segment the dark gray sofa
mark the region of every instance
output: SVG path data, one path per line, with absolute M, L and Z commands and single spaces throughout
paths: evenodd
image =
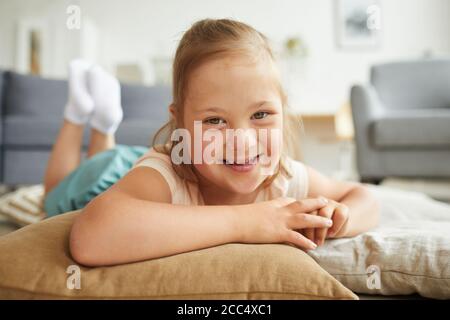
M 2 183 L 9 185 L 41 183 L 52 146 L 62 122 L 64 108 L 67 98 L 67 81 L 49 79 L 0 70 L 0 107 L 1 112 L 0 131 L 0 179 Z M 149 146 L 154 133 L 169 119 L 168 106 L 172 99 L 170 87 L 164 86 L 154 86 L 150 87 L 126 84 L 121 84 L 122 103 L 124 114 L 124 118 L 116 134 L 116 143 L 123 144 Z M 83 145 L 87 148 L 89 130 L 86 126 Z

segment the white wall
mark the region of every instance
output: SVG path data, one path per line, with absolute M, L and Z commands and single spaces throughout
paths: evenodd
M 365 50 L 353 51 L 336 49 L 334 33 L 334 0 L 197 0 L 193 1 L 175 0 L 81 0 L 77 1 L 37 0 L 0 0 L 0 68 L 14 68 L 16 20 L 25 17 L 45 17 L 52 27 L 52 50 L 47 76 L 65 77 L 67 62 L 77 54 L 77 31 L 70 31 L 65 27 L 66 7 L 70 4 L 80 4 L 83 17 L 89 17 L 98 28 L 97 60 L 111 71 L 117 63 L 145 62 L 155 55 L 172 55 L 183 32 L 197 19 L 208 17 L 227 17 L 239 19 L 250 24 L 270 37 L 277 46 L 289 36 L 300 34 L 308 46 L 309 56 L 301 68 L 298 100 L 293 101 L 294 107 L 310 112 L 312 108 L 318 111 L 334 110 L 347 100 L 350 84 L 367 80 L 369 66 L 374 63 L 391 60 L 420 57 L 425 51 L 430 50 L 437 55 L 450 55 L 450 0 L 381 0 L 382 16 L 381 47 L 375 51 Z

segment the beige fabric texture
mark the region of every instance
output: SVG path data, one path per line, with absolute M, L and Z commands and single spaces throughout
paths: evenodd
M 417 293 L 425 297 L 440 299 L 450 299 L 450 205 L 434 200 L 422 193 L 407 191 L 381 186 L 368 186 L 380 202 L 381 206 L 380 224 L 376 229 L 353 238 L 345 239 L 327 240 L 324 245 L 309 253 L 321 266 L 346 286 L 357 293 L 390 295 L 404 295 Z M 379 276 L 377 281 L 375 277 Z
M 137 160 L 133 167 L 145 166 L 150 167 L 158 171 L 165 179 L 171 191 L 173 204 L 192 205 L 204 205 L 204 202 L 196 184 L 184 180 L 178 176 L 172 167 L 171 160 L 169 156 L 158 152 L 152 148 L 147 153 Z M 286 163 L 286 165 L 292 173 L 293 177 L 289 178 L 283 174 L 279 175 L 268 188 L 262 189 L 257 196 L 255 202 L 270 200 L 281 196 L 290 197 L 300 200 L 306 198 L 308 193 L 308 177 L 305 165 L 300 162 L 288 157 Z
M 30 225 L 0 238 L 0 299 L 357 299 L 356 295 L 346 288 L 319 266 L 314 260 L 301 250 L 285 244 L 245 244 L 233 243 L 147 261 L 107 267 L 89 268 L 80 266 L 80 289 L 68 289 L 67 284 L 70 274 L 66 273 L 68 267 L 76 264 L 70 255 L 68 241 L 73 219 L 81 212 L 75 211 L 47 219 L 38 223 Z
M 38 222 L 45 218 L 46 216 L 43 203 L 44 197 L 44 186 L 41 184 L 36 185 L 21 187 L 15 191 L 4 195 L 0 197 L 0 214 L 4 215 L 11 221 L 20 226 L 24 226 L 30 224 Z

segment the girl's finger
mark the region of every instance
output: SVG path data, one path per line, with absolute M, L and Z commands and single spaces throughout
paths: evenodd
M 312 198 L 304 199 L 292 202 L 287 206 L 293 210 L 293 212 L 300 213 L 307 213 L 320 209 L 328 204 L 328 200 L 322 197 L 318 197 L 320 198 Z
M 287 224 L 289 229 L 297 229 L 318 228 L 328 228 L 332 226 L 333 222 L 331 219 L 326 218 L 314 215 L 299 213 L 301 214 L 296 214 L 291 217 L 290 218 Z
M 308 239 L 298 232 L 291 230 L 288 229 L 286 235 L 286 241 L 287 241 L 302 249 L 307 250 L 312 250 L 316 248 L 317 246 L 315 243 Z
M 337 235 L 341 230 L 343 226 L 347 221 L 348 217 L 348 212 L 349 210 L 347 206 L 343 205 L 340 205 L 336 207 L 336 208 L 333 215 L 333 225 L 328 231 L 328 237 L 333 237 Z
M 315 235 L 314 229 L 312 228 L 307 228 L 306 230 L 305 228 L 304 234 L 306 237 L 307 238 L 312 241 L 315 242 L 314 233 Z M 316 215 L 318 214 L 318 210 L 315 210 L 309 213 L 312 215 Z
M 318 228 L 316 229 L 315 230 L 315 236 L 314 234 L 315 243 L 319 246 L 323 244 L 327 235 L 327 233 L 329 229 L 327 228 Z M 334 214 L 335 206 L 333 205 L 329 205 L 319 210 L 318 215 L 327 218 L 332 219 Z

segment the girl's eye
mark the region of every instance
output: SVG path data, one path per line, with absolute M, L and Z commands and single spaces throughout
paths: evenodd
M 256 113 L 252 116 L 256 119 L 262 119 L 266 117 L 269 113 L 267 112 L 258 112 Z
M 203 122 L 205 122 L 209 124 L 218 125 L 224 123 L 224 120 L 220 118 L 209 118 L 211 119 L 207 119 Z

